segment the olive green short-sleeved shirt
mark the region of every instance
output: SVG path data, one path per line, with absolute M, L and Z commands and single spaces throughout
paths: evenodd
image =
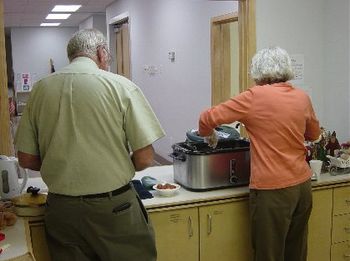
M 99 193 L 110 191 L 128 183 L 135 173 L 135 169 L 131 160 L 129 148 L 133 151 L 146 147 L 165 135 L 159 122 L 140 89 L 133 83 L 124 77 L 99 69 L 93 60 L 85 57 L 79 57 L 63 69 L 35 83 L 17 131 L 15 141 L 16 148 L 22 152 L 35 155 L 40 155 L 42 161 L 41 172 L 42 177 L 51 192 L 67 195 L 81 195 Z

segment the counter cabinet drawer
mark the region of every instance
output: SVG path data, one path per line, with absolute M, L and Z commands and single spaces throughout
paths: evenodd
M 343 215 L 335 216 L 333 218 L 333 225 L 332 240 L 332 244 L 346 241 L 350 241 L 350 214 L 345 214 L 347 215 Z
M 346 186 L 348 187 L 344 187 L 336 188 L 334 190 L 333 198 L 334 202 L 334 207 L 333 214 L 336 215 L 350 213 L 350 186 Z
M 331 261 L 350 261 L 350 241 L 346 241 L 348 242 L 344 242 L 332 245 L 331 250 Z

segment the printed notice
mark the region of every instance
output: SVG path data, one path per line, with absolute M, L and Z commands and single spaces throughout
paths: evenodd
M 300 54 L 293 54 L 295 55 L 290 55 L 292 63 L 292 67 L 295 74 L 295 76 L 294 80 L 290 81 L 293 82 L 295 84 L 300 84 L 304 82 L 304 55 Z
M 17 73 L 16 76 L 16 80 L 17 82 L 16 87 L 16 91 L 25 92 L 30 91 L 31 89 L 31 74 L 29 73 Z

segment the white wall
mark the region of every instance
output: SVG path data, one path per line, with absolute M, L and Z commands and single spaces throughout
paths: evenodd
M 166 137 L 154 144 L 158 153 L 165 157 L 171 152 L 171 145 L 176 142 L 184 141 L 186 131 L 197 127 L 198 119 L 200 112 L 210 106 L 211 96 L 210 45 L 210 18 L 238 10 L 236 2 L 232 1 L 165 0 L 149 0 L 145 1 L 129 0 L 120 0 L 106 9 L 107 21 L 123 13 L 128 12 L 130 21 L 131 55 L 132 79 L 143 91 L 153 108 L 167 134 Z M 150 65 L 155 66 L 159 72 L 151 76 L 143 68 Z M 168 51 L 176 51 L 176 62 L 171 62 L 168 58 Z
M 106 37 L 107 33 L 106 15 L 100 15 L 95 15 L 91 16 L 85 20 L 80 24 L 79 25 L 79 30 L 83 29 L 87 29 L 94 28 L 102 32 Z
M 106 19 L 106 15 L 94 15 L 93 17 L 94 21 L 94 25 L 93 23 L 94 28 L 100 31 L 106 36 L 107 34 L 107 28 Z
M 309 92 L 313 102 L 315 110 L 322 126 L 331 131 L 336 130 L 339 141 L 345 141 L 350 139 L 349 104 L 349 26 L 349 1 L 315 0 L 283 0 L 256 0 L 256 11 L 257 49 L 277 45 L 285 49 L 291 54 L 304 54 L 304 82 L 300 86 Z
M 349 1 L 337 1 L 327 0 L 325 7 L 327 11 L 325 17 L 324 29 L 325 31 L 325 73 L 323 74 L 324 84 L 324 105 L 323 109 L 324 119 L 324 126 L 329 129 L 336 130 L 338 138 L 344 142 L 350 140 L 350 122 L 349 117 L 350 113 L 349 100 L 349 93 L 350 89 L 349 78 L 349 60 L 350 56 L 349 49 L 350 44 L 349 43 L 350 29 L 349 22 Z
M 90 16 L 90 17 L 86 19 L 82 22 L 79 25 L 79 30 L 85 29 L 89 29 L 93 28 L 93 16 Z
M 57 70 L 63 67 L 69 63 L 66 52 L 66 47 L 69 40 L 73 33 L 77 31 L 77 28 L 30 28 L 24 27 L 22 28 L 12 28 L 11 31 L 12 53 L 13 63 L 13 69 L 15 74 L 25 72 L 29 72 L 37 79 L 47 75 L 50 73 L 50 68 L 49 59 L 52 58 L 54 62 L 55 69 Z
M 275 0 L 256 0 L 256 13 L 257 49 L 273 46 L 277 45 L 287 50 L 291 54 L 300 54 L 304 55 L 304 81 L 305 89 L 310 90 L 315 109 L 321 120 L 323 117 L 322 111 L 323 103 L 323 80 L 321 76 L 324 70 L 324 64 L 323 59 L 325 50 L 324 43 L 323 23 L 324 17 L 324 9 L 324 0 L 310 0 L 306 1 L 300 0 L 287 0 L 283 1 Z M 273 12 L 271 10 L 281 10 Z

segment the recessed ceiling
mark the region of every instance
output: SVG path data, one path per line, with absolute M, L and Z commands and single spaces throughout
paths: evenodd
M 4 27 L 39 27 L 41 23 L 48 22 L 59 22 L 61 23 L 60 27 L 78 27 L 80 23 L 93 15 L 100 14 L 105 14 L 106 7 L 116 0 L 4 0 Z M 83 6 L 74 13 L 66 20 L 45 20 L 46 16 L 51 12 L 55 5 L 63 5 L 61 4 L 77 5 L 81 5 Z

